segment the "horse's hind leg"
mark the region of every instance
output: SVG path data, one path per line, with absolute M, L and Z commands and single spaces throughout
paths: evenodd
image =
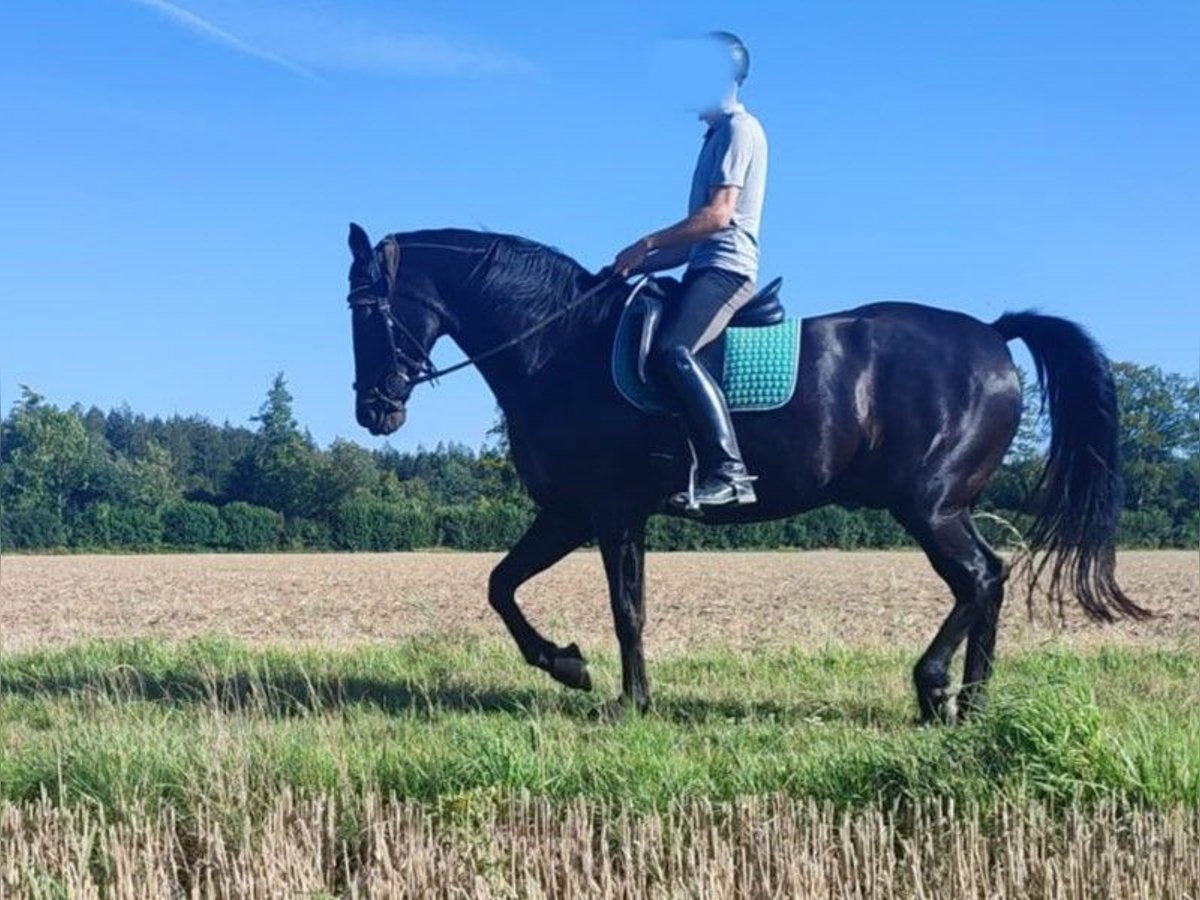
M 948 513 L 939 510 L 923 516 L 901 515 L 896 516 L 917 539 L 935 569 L 951 589 L 955 600 L 954 606 L 914 669 L 914 680 L 922 721 L 950 718 L 949 666 L 954 654 L 968 633 L 977 633 L 982 637 L 990 633 L 994 641 L 994 616 L 990 631 L 980 625 L 991 602 L 993 578 L 989 560 L 976 536 L 968 511 L 964 509 Z M 980 643 L 977 653 L 984 648 Z
M 987 562 L 988 570 L 987 577 L 979 580 L 981 598 L 979 615 L 969 631 L 964 669 L 963 685 L 959 704 L 960 714 L 969 714 L 980 709 L 982 705 L 986 683 L 990 678 L 994 655 L 998 620 L 1004 594 L 1004 585 L 1008 575 L 1008 566 L 995 553 L 979 533 L 973 522 L 969 522 L 970 529 L 978 547 Z
M 591 537 L 592 530 L 587 520 L 544 509 L 537 516 L 526 532 L 491 573 L 489 584 L 489 602 L 501 617 L 517 644 L 526 662 L 546 671 L 556 680 L 572 688 L 590 690 L 591 683 L 584 658 L 575 644 L 559 647 L 542 636 L 528 621 L 516 603 L 515 592 L 520 585 L 538 573 L 548 568 Z

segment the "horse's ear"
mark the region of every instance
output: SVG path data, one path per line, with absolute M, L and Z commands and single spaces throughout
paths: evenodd
M 372 247 L 367 233 L 360 225 L 352 222 L 349 227 L 348 245 L 353 256 L 356 261 L 369 261 L 372 257 Z

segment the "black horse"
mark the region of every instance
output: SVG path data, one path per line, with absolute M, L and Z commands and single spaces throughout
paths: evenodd
M 745 522 L 785 517 L 826 504 L 887 508 L 917 541 L 953 593 L 954 605 L 913 671 L 923 719 L 950 715 L 949 661 L 967 639 L 961 710 L 977 707 L 992 667 L 996 630 L 1008 568 L 978 534 L 970 510 L 1014 438 L 1022 410 L 1018 376 L 1005 342 L 1020 337 L 1032 352 L 1053 428 L 1048 461 L 1040 486 L 1040 508 L 1029 538 L 1054 597 L 1071 592 L 1092 619 L 1147 615 L 1116 584 L 1114 538 L 1121 498 L 1115 394 L 1108 360 L 1080 327 L 1066 320 L 1029 313 L 1006 314 L 990 325 L 958 313 L 905 303 L 880 303 L 803 321 L 799 382 L 792 400 L 775 411 L 735 414 L 736 429 L 757 483 L 758 504 L 707 513 L 708 523 Z M 446 334 L 476 363 L 505 413 L 515 465 L 539 510 L 528 530 L 490 575 L 489 596 L 527 661 L 571 688 L 591 689 L 585 660 L 574 643 L 561 647 L 539 634 L 514 601 L 517 587 L 589 540 L 598 541 L 607 577 L 623 669 L 623 700 L 645 710 L 650 694 L 643 655 L 645 525 L 687 478 L 688 460 L 682 444 L 667 474 L 654 462 L 668 418 L 641 413 L 616 391 L 610 370 L 612 343 L 628 287 L 608 276 L 593 274 L 554 249 L 517 237 L 452 229 L 393 234 L 374 248 L 362 228 L 350 225 L 351 287 L 358 423 L 379 436 L 402 426 L 413 385 L 430 379 L 430 347 Z

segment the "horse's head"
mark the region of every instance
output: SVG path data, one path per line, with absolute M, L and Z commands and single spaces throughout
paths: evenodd
M 441 331 L 435 291 L 428 277 L 417 272 L 400 280 L 400 246 L 393 238 L 385 239 L 378 249 L 373 248 L 365 231 L 353 222 L 350 227 L 349 245 L 353 258 L 350 270 L 350 289 L 348 301 L 352 311 L 352 327 L 355 368 L 356 418 L 360 425 L 375 435 L 391 434 L 403 425 L 406 417 L 406 403 L 412 390 L 433 368 L 428 352 Z

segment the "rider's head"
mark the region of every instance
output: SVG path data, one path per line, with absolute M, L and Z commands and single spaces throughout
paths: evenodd
M 711 31 L 707 36 L 699 73 L 702 102 L 700 113 L 702 118 L 711 119 L 736 100 L 738 91 L 748 75 L 750 61 L 748 49 L 736 35 L 726 31 Z
M 749 73 L 750 61 L 749 51 L 743 41 L 731 32 L 718 30 L 709 33 L 709 37 L 719 45 L 723 52 L 728 68 L 728 73 L 736 88 L 741 86 L 745 81 Z

